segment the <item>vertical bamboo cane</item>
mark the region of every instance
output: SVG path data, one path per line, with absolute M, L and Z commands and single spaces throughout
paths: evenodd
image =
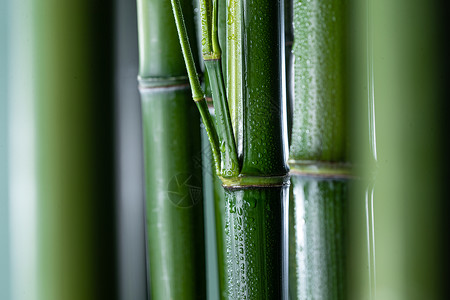
M 245 45 L 240 50 L 241 56 L 235 57 L 233 49 L 229 49 L 227 60 L 235 59 L 237 64 L 227 64 L 227 74 L 241 74 L 235 84 L 228 85 L 228 94 L 233 93 L 239 96 L 233 101 L 227 102 L 220 59 L 221 55 L 217 34 L 217 1 L 201 1 L 202 23 L 202 51 L 212 89 L 212 94 L 217 120 L 217 134 L 220 144 L 220 164 L 216 164 L 216 171 L 219 175 L 225 189 L 225 202 L 219 205 L 225 208 L 219 211 L 223 214 L 218 223 L 226 225 L 223 231 L 218 234 L 225 248 L 221 248 L 223 259 L 219 264 L 223 264 L 225 289 L 223 297 L 231 299 L 278 299 L 287 296 L 287 283 L 285 279 L 287 270 L 285 247 L 287 240 L 284 235 L 287 224 L 286 190 L 288 183 L 286 157 L 286 139 L 285 108 L 283 104 L 282 47 L 285 38 L 280 34 L 283 28 L 282 24 L 283 8 L 282 2 L 263 0 L 242 2 L 242 10 L 228 7 L 227 22 L 243 22 L 238 28 L 244 29 L 240 45 Z M 179 1 L 173 0 L 172 4 L 185 60 L 192 86 L 193 99 L 198 102 L 202 96 L 192 62 L 192 55 L 188 44 Z M 235 136 L 239 135 L 241 129 L 243 139 L 241 161 L 237 159 Z M 235 114 L 237 106 L 242 108 L 242 114 Z M 227 40 L 236 39 L 236 36 L 228 36 Z M 233 70 L 234 66 L 239 66 L 239 70 Z M 205 111 L 201 115 L 205 120 Z M 273 27 L 273 22 L 279 25 Z
M 367 7 L 360 5 L 358 14 L 365 18 L 356 20 L 359 27 L 371 19 L 369 40 L 374 41 L 366 66 L 374 71 L 368 73 L 369 92 L 362 101 L 367 102 L 367 96 L 374 98 L 377 115 L 376 131 L 378 160 L 373 198 L 375 223 L 376 257 L 376 286 L 363 285 L 359 283 L 360 274 L 364 274 L 366 265 L 352 265 L 352 299 L 400 299 L 444 299 L 448 297 L 446 274 L 448 270 L 445 245 L 448 225 L 442 221 L 448 219 L 448 180 L 446 175 L 448 168 L 448 155 L 445 151 L 448 137 L 446 126 L 448 118 L 448 77 L 442 76 L 448 73 L 448 50 L 442 37 L 447 28 L 442 21 L 442 7 L 435 1 L 369 1 Z M 357 239 L 351 241 L 352 252 L 363 252 L 367 247 L 356 240 L 365 240 L 366 233 L 353 229 Z M 364 175 L 370 179 L 373 175 L 372 154 L 361 158 L 365 165 Z M 367 76 L 362 68 L 355 71 L 353 79 Z M 357 218 L 360 210 L 357 206 L 352 206 L 353 218 Z M 362 121 L 371 127 L 376 128 L 369 117 Z M 357 146 L 368 142 L 365 135 L 363 140 Z M 355 90 L 364 88 L 358 85 Z
M 68 1 L 63 4 L 54 0 L 33 1 L 33 13 L 35 17 L 34 54 L 36 124 L 37 166 L 38 260 L 39 299 L 80 299 L 117 298 L 116 281 L 115 223 L 114 186 L 113 89 L 113 42 L 113 9 L 98 1 Z
M 287 279 L 284 274 L 285 244 L 284 236 L 285 228 L 287 186 L 284 180 L 287 170 L 285 159 L 285 124 L 283 120 L 284 109 L 282 93 L 281 66 L 283 37 L 281 35 L 282 5 L 279 1 L 257 0 L 253 1 L 230 1 L 228 5 L 228 28 L 227 32 L 228 48 L 227 66 L 228 78 L 228 90 L 233 126 L 242 163 L 241 174 L 238 182 L 224 181 L 225 192 L 224 239 L 224 259 L 227 299 L 280 299 L 285 296 Z
M 204 299 L 206 295 L 205 291 L 203 209 L 201 190 L 201 168 L 196 164 L 195 157 L 201 155 L 199 114 L 192 100 L 185 68 L 172 13 L 170 1 L 152 0 L 138 0 L 138 16 L 140 60 L 139 75 L 139 83 L 142 101 L 146 181 L 147 240 L 149 269 L 152 288 L 151 293 L 153 299 Z M 193 42 L 195 33 L 193 22 L 193 12 L 192 1 L 183 1 L 184 13 L 191 22 L 187 25 Z
M 292 74 L 293 102 L 292 131 L 289 163 L 291 170 L 290 226 L 289 281 L 291 299 L 346 299 L 345 260 L 346 218 L 346 209 L 349 171 L 347 165 L 348 161 L 347 152 L 345 56 L 345 7 L 343 1 L 320 0 L 305 1 L 293 0 L 293 57 L 291 61 Z
M 24 299 L 52 300 L 61 299 L 116 299 L 116 285 L 114 203 L 113 125 L 112 42 L 112 8 L 97 1 L 31 1 L 10 2 L 11 40 L 9 121 L 11 230 L 14 237 L 12 245 L 12 296 L 13 300 Z

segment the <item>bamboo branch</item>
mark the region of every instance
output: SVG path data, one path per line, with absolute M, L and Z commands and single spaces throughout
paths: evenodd
M 227 178 L 232 177 L 237 177 L 239 174 L 239 166 L 231 123 L 227 100 L 226 101 L 225 87 L 221 68 L 220 53 L 220 48 L 218 40 L 218 14 L 218 1 L 213 1 L 212 6 L 210 1 L 202 0 L 200 3 L 201 10 L 202 38 L 202 50 L 211 86 L 214 105 L 216 110 L 217 122 L 217 129 L 220 145 L 219 152 L 215 136 L 215 128 L 210 120 L 210 116 L 209 112 L 205 110 L 201 112 L 208 135 L 211 135 L 210 140 L 216 163 L 216 170 L 219 176 Z M 200 82 L 193 63 L 192 53 L 190 48 L 186 30 L 179 0 L 171 0 L 174 15 L 181 46 L 192 89 L 194 101 L 201 101 L 200 96 L 204 99 L 203 93 L 200 87 Z M 204 105 L 198 107 L 204 109 Z M 217 166 L 220 161 L 220 167 Z M 220 160 L 218 157 L 220 152 Z
M 196 103 L 201 115 L 211 145 L 217 173 L 219 174 L 221 167 L 221 160 L 219 148 L 219 144 L 216 129 L 213 123 L 206 104 L 204 93 L 201 88 L 199 77 L 195 67 L 194 60 L 190 45 L 181 7 L 179 0 L 171 0 L 172 7 L 179 38 L 186 67 L 188 74 L 189 81 L 191 85 L 192 95 L 193 99 Z

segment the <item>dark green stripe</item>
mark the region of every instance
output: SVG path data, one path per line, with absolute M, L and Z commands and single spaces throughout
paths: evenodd
M 281 71 L 282 71 L 281 58 L 282 44 L 281 46 L 280 2 L 271 0 L 247 0 L 245 3 L 243 20 L 245 29 L 243 34 L 244 52 L 244 73 L 243 124 L 244 130 L 243 163 L 241 173 L 245 175 L 262 176 L 283 175 L 287 173 L 287 167 L 285 161 L 285 151 L 284 146 L 286 142 L 284 137 L 283 106 Z
M 270 188 L 231 189 L 225 189 L 225 203 L 220 204 L 225 206 L 223 239 L 225 248 L 222 247 L 223 263 L 225 267 L 226 293 L 225 299 L 253 299 L 257 300 L 272 299 L 282 299 L 286 282 L 282 275 L 283 269 L 283 251 L 285 246 L 283 242 L 283 234 L 287 229 L 283 227 L 282 221 L 287 202 L 287 187 L 272 187 Z

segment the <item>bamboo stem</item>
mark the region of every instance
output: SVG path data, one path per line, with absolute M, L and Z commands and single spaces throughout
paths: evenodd
M 226 97 L 220 58 L 220 48 L 218 40 L 218 2 L 215 0 L 211 6 L 211 1 L 201 1 L 202 34 L 203 56 L 207 70 L 208 70 L 209 82 L 211 84 L 213 101 L 215 104 L 217 119 L 217 126 L 220 145 L 221 163 L 220 168 L 216 168 L 216 172 L 223 177 L 236 177 L 239 173 L 239 165 L 237 160 L 237 156 Z M 193 66 L 193 61 L 186 30 L 184 24 L 183 16 L 179 0 L 172 0 L 172 6 L 176 23 L 181 46 L 193 92 L 194 101 L 201 100 L 199 94 L 200 85 L 198 77 Z M 207 128 L 208 134 L 216 129 L 215 127 Z M 204 126 L 210 126 L 211 122 L 205 119 Z M 215 151 L 216 145 L 212 145 L 214 156 L 218 155 Z M 209 113 L 205 111 L 202 115 L 206 117 Z M 210 141 L 215 139 L 210 138 Z
M 221 1 L 227 1 L 225 18 L 226 20 L 226 42 L 226 51 L 227 55 L 226 60 L 226 77 L 227 93 L 231 119 L 234 134 L 236 142 L 236 147 L 239 159 L 242 163 L 243 149 L 243 100 L 243 61 L 242 57 L 243 53 L 242 30 L 242 5 L 241 0 L 223 0 Z
M 227 9 L 228 35 L 228 93 L 234 98 L 229 104 L 234 115 L 238 144 L 240 140 L 239 136 L 242 132 L 242 166 L 239 178 L 223 181 L 225 188 L 225 209 L 222 221 L 225 225 L 223 233 L 223 254 L 225 274 L 225 299 L 284 299 L 287 295 L 286 242 L 283 238 L 286 231 L 287 203 L 286 180 L 287 166 L 285 162 L 285 140 L 283 134 L 285 128 L 281 76 L 282 64 L 281 43 L 282 39 L 280 35 L 282 14 L 280 1 L 254 0 L 252 1 L 230 1 Z
M 215 111 L 217 128 L 220 139 L 220 147 L 221 159 L 220 176 L 224 178 L 234 178 L 238 176 L 239 172 L 239 163 L 237 159 L 237 155 L 233 133 L 228 105 L 226 98 L 225 89 L 221 66 L 221 61 L 216 59 L 217 60 L 205 60 L 206 69 L 208 70 L 208 74 L 212 91 L 212 95 Z
M 290 299 L 345 299 L 345 281 L 341 280 L 345 277 L 345 255 L 346 231 L 345 227 L 348 185 L 346 180 L 333 180 L 307 176 L 291 176 L 291 199 L 289 214 L 290 223 L 289 228 L 290 239 L 289 252 L 289 291 Z
M 286 230 L 283 220 L 286 215 L 286 203 L 287 186 L 277 186 L 279 187 L 231 188 L 225 188 L 225 212 L 224 219 L 225 225 L 223 234 L 226 253 L 224 265 L 226 270 L 226 299 L 282 299 L 286 293 L 287 281 L 283 273 L 285 266 L 285 250 L 283 237 Z
M 157 0 L 138 0 L 138 16 L 140 52 L 140 68 L 139 73 L 142 104 L 146 176 L 146 188 L 147 236 L 149 271 L 152 284 L 151 295 L 153 299 L 202 299 L 206 298 L 203 216 L 201 169 L 197 162 L 201 153 L 198 108 L 203 115 L 207 110 L 195 68 L 195 60 L 191 52 L 188 61 L 193 97 L 196 101 L 197 107 L 191 99 L 188 80 L 170 2 Z M 195 54 L 196 43 L 188 44 L 187 35 L 192 39 L 195 33 L 193 22 L 187 22 L 183 27 L 186 33 L 185 49 L 193 48 Z M 191 1 L 181 1 L 178 8 L 193 21 L 193 9 Z M 214 142 L 214 134 L 210 133 L 210 139 Z M 211 124 L 213 120 L 204 119 Z
M 290 82 L 293 99 L 292 122 L 292 132 L 290 143 L 289 163 L 291 170 L 290 226 L 291 226 L 289 243 L 290 251 L 289 279 L 291 299 L 346 299 L 345 242 L 347 231 L 345 225 L 348 183 L 352 175 L 348 158 L 348 138 L 347 121 L 345 67 L 345 13 L 343 1 L 319 0 L 304 1 L 293 0 L 292 7 L 294 19 L 292 24 L 287 29 L 287 35 L 293 34 L 293 48 L 290 68 L 293 75 Z
M 236 100 L 238 106 L 244 107 L 245 117 L 234 124 L 243 127 L 243 135 L 246 139 L 243 144 L 243 165 L 240 175 L 234 136 L 225 91 L 217 40 L 217 15 L 218 1 L 213 1 L 212 12 L 209 3 L 202 3 L 203 31 L 204 50 L 203 55 L 208 72 L 217 119 L 218 132 L 222 154 L 221 179 L 226 190 L 224 207 L 225 216 L 220 217 L 219 223 L 226 224 L 230 229 L 218 234 L 222 246 L 226 245 L 227 249 L 222 248 L 222 262 L 225 273 L 222 277 L 225 287 L 222 296 L 229 299 L 244 297 L 248 299 L 261 299 L 280 298 L 286 294 L 285 278 L 286 266 L 283 262 L 286 257 L 283 253 L 286 249 L 283 237 L 285 216 L 286 194 L 286 181 L 287 167 L 285 159 L 285 127 L 282 83 L 281 44 L 283 39 L 280 34 L 281 25 L 273 26 L 274 19 L 278 23 L 282 18 L 282 4 L 267 0 L 254 0 L 245 3 L 246 19 L 241 16 L 242 11 L 235 11 L 234 19 L 245 20 L 247 27 L 244 35 L 245 57 L 235 57 L 250 75 L 242 80 L 245 84 L 244 97 Z M 262 215 L 243 219 L 238 216 L 239 212 L 249 216 L 253 214 Z M 239 237 L 256 243 L 234 243 Z M 236 200 L 241 207 L 237 212 L 232 208 Z M 213 45 L 216 40 L 216 53 Z M 251 206 L 243 205 L 250 202 Z M 215 24 L 208 24 L 209 20 Z M 233 89 L 233 84 L 228 88 Z M 239 260 L 234 260 L 239 255 Z
M 280 2 L 265 0 L 250 0 L 244 2 L 243 13 L 243 23 L 246 27 L 243 31 L 243 51 L 242 60 L 244 79 L 242 103 L 243 111 L 243 161 L 241 174 L 249 176 L 268 176 L 285 175 L 288 170 L 285 160 L 286 155 L 284 129 L 286 127 L 283 108 L 282 84 L 282 44 L 281 27 L 280 23 L 282 14 Z

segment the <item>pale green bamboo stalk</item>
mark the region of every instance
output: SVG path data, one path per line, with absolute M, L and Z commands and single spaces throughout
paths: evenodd
M 443 91 L 448 87 L 442 80 L 444 60 L 448 63 L 442 49 L 444 43 L 439 34 L 443 28 L 441 9 L 435 1 L 396 1 L 369 1 L 369 8 L 360 5 L 358 15 L 369 14 L 366 18 L 354 20 L 359 27 L 368 19 L 374 22 L 368 26 L 373 36 L 358 35 L 360 39 L 355 48 L 359 56 L 366 55 L 361 44 L 373 38 L 373 53 L 368 55 L 367 68 L 373 72 L 364 73 L 364 68 L 356 69 L 352 79 L 364 77 L 368 84 L 356 80 L 355 95 L 361 95 L 366 86 L 374 90 L 363 98 L 367 102 L 367 98 L 374 96 L 377 122 L 368 126 L 376 130 L 378 160 L 373 198 L 375 223 L 376 261 L 376 285 L 372 292 L 369 285 L 359 285 L 358 277 L 365 272 L 362 264 L 353 264 L 351 288 L 355 290 L 351 299 L 445 299 L 447 295 L 446 284 L 442 277 L 447 271 L 443 238 L 445 230 L 443 226 L 446 194 L 446 180 L 442 179 L 448 164 L 443 144 L 448 135 L 444 128 L 447 117 L 442 114 L 446 102 Z M 365 164 L 364 177 L 371 179 L 375 170 L 372 163 L 373 155 L 366 151 L 360 159 Z M 352 253 L 365 251 L 365 232 L 355 232 L 356 239 L 352 242 Z M 359 134 L 359 147 L 372 141 L 365 135 Z M 353 220 L 357 224 L 361 206 L 354 206 Z M 363 122 L 371 123 L 366 108 L 357 112 L 367 117 Z M 398 13 L 406 7 L 403 14 Z
M 10 180 L 12 247 L 12 299 L 35 299 L 39 300 L 116 298 L 116 284 L 114 204 L 113 123 L 112 21 L 113 11 L 97 2 L 87 1 L 66 1 L 63 6 L 57 0 L 11 2 L 10 87 L 9 115 L 10 145 Z

